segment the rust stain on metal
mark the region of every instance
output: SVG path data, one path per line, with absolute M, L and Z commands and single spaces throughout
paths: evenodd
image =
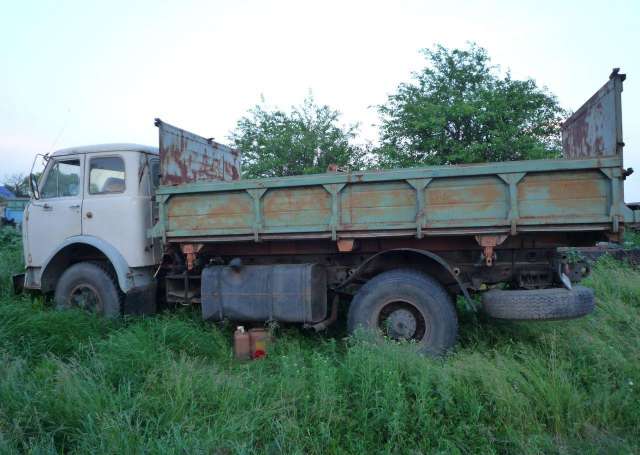
M 411 206 L 415 205 L 415 191 L 411 189 L 407 189 L 405 190 L 371 191 L 361 192 L 352 192 L 350 197 L 344 199 L 343 206 L 345 207 L 364 208 L 368 207 L 391 206 Z
M 622 84 L 626 76 L 618 73 L 618 69 L 614 69 L 609 81 L 597 92 L 579 109 L 568 119 L 562 124 L 562 134 L 563 156 L 570 159 L 591 158 L 606 156 L 613 156 L 621 153 L 623 144 L 622 137 L 621 112 L 621 100 Z
M 200 251 L 205 245 L 201 243 L 186 243 L 180 245 L 181 251 L 186 256 L 187 266 L 187 270 L 191 271 L 194 267 L 195 261 L 197 256 Z
M 338 251 L 341 252 L 350 252 L 354 250 L 355 246 L 355 239 L 338 239 L 337 243 Z
M 485 261 L 485 264 L 489 267 L 493 265 L 494 257 L 494 248 L 500 245 L 504 242 L 508 235 L 477 235 L 475 237 L 477 242 L 483 249 L 483 257 Z
M 208 196 L 207 198 L 203 198 L 198 195 L 174 197 L 168 205 L 168 217 L 173 217 L 202 215 L 211 216 L 227 216 L 231 214 L 237 214 L 250 213 L 252 209 L 251 201 L 248 196 L 242 193 L 228 193 L 230 194 Z
M 206 139 L 184 130 L 180 129 L 156 119 L 156 125 L 159 129 L 159 135 L 161 170 L 161 184 L 166 185 L 175 185 L 200 181 L 222 180 L 227 181 L 240 179 L 240 155 L 238 151 L 210 139 Z
M 230 180 L 239 180 L 240 178 L 239 169 L 239 165 L 230 163 L 227 161 L 224 162 L 225 175 L 229 175 L 231 177 Z M 238 157 L 238 151 L 236 150 L 232 150 L 232 154 L 236 157 Z
M 478 185 L 467 189 L 458 189 L 445 187 L 428 189 L 428 196 L 430 204 L 465 204 L 477 202 L 488 202 L 492 203 L 505 197 L 505 191 L 497 185 Z
M 559 181 L 548 186 L 549 190 L 549 199 L 557 201 L 564 201 L 569 202 L 575 199 L 587 199 L 603 197 L 604 196 L 600 191 L 598 181 L 588 180 L 570 180 L 568 181 Z
M 327 192 L 322 188 L 309 187 L 305 188 L 281 190 L 271 190 L 263 197 L 264 209 L 264 213 L 308 210 L 328 210 L 330 207 L 330 198 Z
M 522 201 L 535 202 L 541 204 L 572 209 L 582 207 L 597 199 L 607 198 L 607 186 L 603 184 L 604 175 L 596 171 L 592 172 L 539 175 L 530 175 L 525 178 L 518 188 L 518 199 Z

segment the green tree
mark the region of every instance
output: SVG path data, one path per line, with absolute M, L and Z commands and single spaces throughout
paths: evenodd
M 387 103 L 377 107 L 382 118 L 380 135 L 381 145 L 376 152 L 380 165 L 384 167 L 404 167 L 420 165 L 436 165 L 558 157 L 560 149 L 560 123 L 566 113 L 560 107 L 556 97 L 530 79 L 514 80 L 508 72 L 502 77 L 498 67 L 492 65 L 486 50 L 470 42 L 467 49 L 448 49 L 440 45 L 432 50 L 426 49 L 422 51 L 428 62 L 426 67 L 413 75 L 413 81 L 399 85 L 396 92 L 388 97 Z
M 312 96 L 308 96 L 301 106 L 293 106 L 289 112 L 257 105 L 238 121 L 235 129 L 230 137 L 236 147 L 243 152 L 243 176 L 249 178 L 284 176 L 326 172 L 329 164 L 335 164 L 341 167 L 357 168 L 362 166 L 365 153 L 363 149 L 352 144 L 357 130 L 357 125 L 340 126 L 340 113 L 326 105 L 317 105 Z
M 5 175 L 3 185 L 12 192 L 18 197 L 29 197 L 29 186 L 28 177 L 23 174 L 13 174 L 11 175 Z

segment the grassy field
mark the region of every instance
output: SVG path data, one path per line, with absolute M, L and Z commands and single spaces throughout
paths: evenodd
M 378 344 L 364 339 L 348 339 L 340 328 L 321 336 L 294 329 L 276 329 L 277 342 L 266 360 L 240 364 L 232 360 L 231 329 L 199 322 L 197 312 L 185 311 L 143 319 L 106 321 L 78 312 L 55 312 L 39 299 L 11 296 L 9 274 L 20 269 L 20 240 L 5 229 L 0 235 L 0 453 L 201 453 L 205 454 L 250 453 L 639 453 L 640 445 L 640 272 L 606 258 L 598 263 L 587 284 L 595 288 L 598 300 L 595 314 L 577 321 L 531 324 L 493 323 L 470 311 L 461 309 L 460 341 L 455 353 L 436 361 L 415 355 L 410 345 Z

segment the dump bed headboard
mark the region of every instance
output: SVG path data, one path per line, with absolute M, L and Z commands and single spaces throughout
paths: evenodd
M 563 123 L 562 134 L 563 156 L 568 159 L 592 158 L 618 156 L 622 162 L 623 147 L 621 101 L 621 93 L 626 75 L 619 73 L 619 68 L 615 68 L 611 74 L 608 81 L 581 107 L 568 119 Z

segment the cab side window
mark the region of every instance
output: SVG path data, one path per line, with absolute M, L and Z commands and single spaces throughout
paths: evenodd
M 50 198 L 76 196 L 79 194 L 80 170 L 80 160 L 74 160 L 57 161 L 52 167 L 48 173 L 41 192 L 41 198 Z
M 90 158 L 89 183 L 89 194 L 107 194 L 122 193 L 126 190 L 125 183 L 125 166 L 122 158 L 117 156 L 111 157 Z

